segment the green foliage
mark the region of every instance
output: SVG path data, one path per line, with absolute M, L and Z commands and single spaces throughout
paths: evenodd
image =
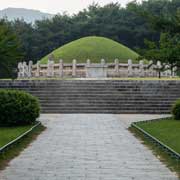
M 2 78 L 13 77 L 13 76 L 15 73 L 13 68 L 15 68 L 22 55 L 20 51 L 20 46 L 19 41 L 18 41 L 16 36 L 11 30 L 6 21 L 2 20 L 0 22 L 0 77 Z
M 140 53 L 145 58 L 153 60 L 155 62 L 160 61 L 165 64 L 170 65 L 171 73 L 175 66 L 180 67 L 180 1 L 174 0 L 170 1 L 168 0 L 162 1 L 164 0 L 159 0 L 156 2 L 162 5 L 162 9 L 160 14 L 152 13 L 149 12 L 149 9 L 144 8 L 140 10 L 136 8 L 136 11 L 140 16 L 145 18 L 150 25 L 155 31 L 159 31 L 161 32 L 160 39 L 159 41 L 150 41 L 146 40 L 145 42 L 146 46 L 147 44 L 146 49 L 141 50 Z M 151 3 L 153 1 L 149 0 L 150 4 Z M 164 69 L 165 65 L 162 69 L 163 71 Z
M 14 33 L 15 31 L 15 33 L 18 38 L 19 42 L 21 45 L 20 49 L 24 54 L 24 60 L 29 61 L 29 60 L 36 61 L 36 55 L 39 50 L 37 49 L 39 49 L 36 43 L 35 42 L 36 38 L 35 35 L 35 31 L 31 24 L 27 23 L 23 20 L 18 19 L 12 22 L 11 21 L 11 26 Z
M 29 94 L 25 92 L 16 90 L 0 90 L 0 125 L 3 126 L 9 126 L 22 125 L 31 124 L 37 120 L 35 119 L 39 116 L 40 110 L 40 106 L 38 101 L 37 98 L 36 98 Z
M 157 42 L 158 43 L 146 40 L 145 39 L 145 43 L 147 47 L 147 49 L 144 49 L 143 54 L 145 58 L 153 60 L 157 62 L 158 61 L 160 61 L 164 63 L 169 64 L 173 66 L 177 65 L 177 64 L 180 59 L 180 40 L 178 36 L 170 37 L 172 36 L 168 33 L 161 33 L 160 40 L 161 41 Z
M 99 62 L 103 58 L 108 62 L 112 62 L 117 58 L 122 62 L 127 62 L 128 58 L 129 59 L 137 60 L 138 54 L 126 47 L 112 40 L 106 38 L 93 36 L 91 37 L 87 37 L 79 39 L 59 48 L 52 52 L 57 63 L 59 61 L 59 59 L 63 59 L 66 63 L 72 63 L 73 58 L 74 59 L 78 60 L 78 62 L 83 63 L 85 63 L 87 59 L 89 59 L 93 62 Z M 40 63 L 47 63 L 49 54 L 47 56 L 42 59 Z
M 172 108 L 172 113 L 173 115 L 176 120 L 180 120 L 180 99 L 178 99 L 174 104 Z

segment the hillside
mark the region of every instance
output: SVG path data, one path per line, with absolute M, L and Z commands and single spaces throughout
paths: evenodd
M 135 61 L 138 56 L 138 54 L 125 46 L 119 43 L 107 38 L 101 37 L 89 36 L 91 37 L 87 37 L 76 40 L 61 47 L 57 49 L 52 52 L 55 58 L 56 63 L 59 59 L 63 59 L 65 63 L 71 63 L 73 59 L 75 59 L 80 63 L 84 63 L 88 59 L 95 63 L 101 61 L 99 60 L 103 58 L 108 62 L 112 62 L 117 58 L 122 62 L 127 62 L 128 59 L 131 59 Z M 41 63 L 47 63 L 49 54 L 48 55 L 41 59 Z
M 8 8 L 6 9 L 0 10 L 0 18 L 2 18 L 6 16 L 9 21 L 10 19 L 10 21 L 18 18 L 21 19 L 23 18 L 26 22 L 31 23 L 32 21 L 32 23 L 36 20 L 40 20 L 44 18 L 50 18 L 54 16 L 51 14 L 40 12 L 42 11 L 28 9 L 20 8 Z

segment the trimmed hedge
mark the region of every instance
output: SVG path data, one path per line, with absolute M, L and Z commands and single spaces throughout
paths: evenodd
M 40 112 L 40 106 L 37 98 L 23 91 L 15 90 L 0 90 L 0 126 L 11 126 L 22 125 L 26 125 L 34 123 L 39 116 Z
M 180 120 L 180 99 L 178 99 L 174 104 L 172 108 L 172 112 L 174 119 L 179 120 Z

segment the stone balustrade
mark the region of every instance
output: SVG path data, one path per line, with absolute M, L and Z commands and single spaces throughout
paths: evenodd
M 110 77 L 110 78 L 117 77 L 158 77 L 159 73 L 158 74 L 158 69 L 162 67 L 161 63 L 159 61 L 156 65 L 151 62 L 148 63 L 150 64 L 145 64 L 142 59 L 139 63 L 135 64 L 130 60 L 129 58 L 128 63 L 119 63 L 119 60 L 117 59 L 114 60 L 114 63 L 106 63 L 104 59 L 101 60 L 100 63 L 93 63 L 88 59 L 86 63 L 77 63 L 77 60 L 73 59 L 72 63 L 66 64 L 68 63 L 63 63 L 62 59 L 59 60 L 59 63 L 54 63 L 54 61 L 49 59 L 47 64 L 40 64 L 39 60 L 37 63 L 33 65 L 32 61 L 29 61 L 29 63 L 23 62 L 19 62 L 18 65 L 18 78 L 37 78 L 41 77 L 46 78 L 54 78 L 58 77 L 63 78 L 88 78 L 103 77 L 101 78 Z M 168 77 L 172 76 L 172 74 L 170 70 L 168 65 L 165 65 L 165 68 L 164 72 L 161 72 L 161 76 L 164 77 Z M 174 68 L 173 72 L 173 76 L 176 76 L 176 68 Z

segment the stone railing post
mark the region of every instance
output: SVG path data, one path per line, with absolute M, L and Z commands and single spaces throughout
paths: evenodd
M 28 66 L 26 62 L 23 62 L 23 77 L 28 77 L 29 71 Z
M 72 77 L 76 77 L 76 65 L 77 61 L 74 59 L 72 63 Z
M 105 65 L 105 60 L 103 59 L 101 59 L 101 65 Z
M 90 66 L 91 62 L 90 59 L 87 59 L 87 61 L 86 65 L 89 66 Z
M 170 76 L 169 71 L 169 65 L 167 64 L 166 63 L 165 68 L 163 74 L 165 77 L 169 77 Z
M 161 75 L 161 70 L 162 66 L 160 61 L 157 61 L 156 69 L 158 70 L 158 76 L 160 79 Z
M 18 64 L 18 68 L 17 66 L 18 70 L 18 78 L 21 78 L 22 76 L 22 63 L 20 61 Z
M 62 79 L 63 75 L 63 60 L 61 58 L 59 61 L 59 75 Z
M 85 66 L 86 79 L 87 78 L 89 77 L 88 70 L 91 64 L 90 58 L 89 60 L 88 58 Z
M 154 65 L 152 60 L 150 61 L 149 62 L 148 66 L 150 66 L 148 70 L 148 77 L 153 77 L 154 75 Z
M 144 77 L 144 64 L 143 60 L 140 60 L 139 63 L 139 75 L 140 77 Z
M 54 61 L 50 60 L 48 60 L 48 64 L 46 65 L 48 65 L 47 70 L 47 76 L 50 77 L 54 77 Z
M 29 61 L 28 68 L 28 76 L 29 78 L 32 77 L 32 68 L 33 62 L 31 61 Z
M 128 61 L 128 77 L 132 77 L 133 75 L 132 61 L 130 58 Z
M 173 70 L 173 77 L 175 77 L 176 76 L 177 68 L 178 67 L 174 67 Z
M 50 77 L 50 73 L 51 75 L 50 70 L 50 61 L 48 56 L 47 69 L 47 77 Z
M 35 76 L 38 77 L 40 76 L 40 61 L 38 61 L 36 65 L 36 71 Z
M 119 74 L 119 60 L 117 59 L 116 58 L 114 63 L 115 63 L 114 71 L 115 69 L 115 76 L 118 76 Z

